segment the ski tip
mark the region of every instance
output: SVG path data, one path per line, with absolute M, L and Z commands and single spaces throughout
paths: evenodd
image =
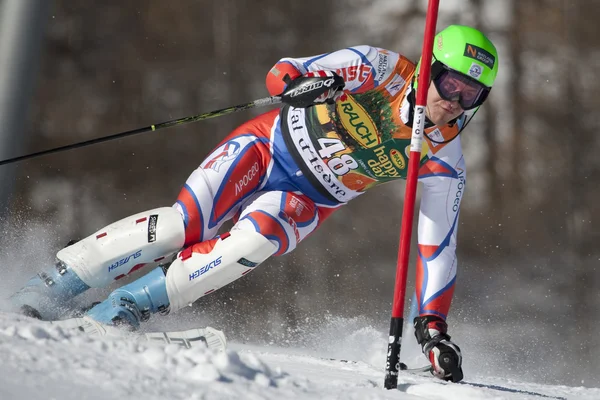
M 188 348 L 202 346 L 215 351 L 225 351 L 227 347 L 227 340 L 223 331 L 211 327 L 195 328 L 183 331 L 161 331 L 145 333 L 140 334 L 114 326 L 106 325 L 101 324 L 88 317 L 80 317 L 57 321 L 49 321 L 46 323 L 68 330 L 76 330 L 88 335 L 141 338 L 151 342 L 170 344 L 177 344 L 183 347 Z
M 184 331 L 162 332 L 157 332 L 145 333 L 144 336 L 148 341 L 161 342 L 168 344 L 177 344 L 183 347 L 188 348 L 198 347 L 200 345 L 216 351 L 225 351 L 227 344 L 226 338 L 223 332 L 211 327 L 206 327 L 204 328 L 195 328 Z

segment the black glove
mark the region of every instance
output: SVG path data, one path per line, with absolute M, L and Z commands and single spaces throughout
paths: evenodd
M 310 72 L 291 81 L 281 95 L 282 101 L 284 103 L 297 108 L 306 108 L 323 102 L 333 103 L 343 95 L 343 90 L 345 83 L 342 77 L 331 71 L 317 71 L 315 72 Z

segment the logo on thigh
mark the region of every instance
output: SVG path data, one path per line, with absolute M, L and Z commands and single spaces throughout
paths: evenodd
M 298 227 L 295 220 L 291 217 L 284 211 L 280 211 L 279 214 L 279 218 L 280 218 L 288 223 L 292 228 L 295 236 L 296 242 L 297 243 L 301 242 L 300 241 L 300 234 L 298 230 Z
M 290 193 L 286 194 L 285 203 L 283 211 L 288 215 L 293 216 L 294 221 L 298 226 L 303 227 L 310 225 L 314 221 L 316 217 L 316 213 L 314 208 L 303 198 Z
M 220 152 L 219 152 L 209 160 L 206 163 L 204 167 L 218 172 L 222 165 L 230 162 L 236 158 L 240 151 L 240 144 L 235 141 L 228 141 L 224 146 Z

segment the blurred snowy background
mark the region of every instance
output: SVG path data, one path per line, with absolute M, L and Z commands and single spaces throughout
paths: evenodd
M 465 353 L 465 360 L 487 371 L 547 383 L 600 386 L 597 372 L 600 353 L 594 339 L 600 320 L 600 231 L 598 227 L 600 190 L 599 130 L 600 6 L 598 0 L 443 0 L 437 30 L 454 23 L 474 25 L 486 32 L 499 48 L 500 67 L 498 79 L 489 100 L 463 135 L 469 178 L 459 227 L 459 274 L 450 321 L 452 338 L 482 351 Z M 4 159 L 247 102 L 267 95 L 263 80 L 271 66 L 282 56 L 309 56 L 361 43 L 388 48 L 417 61 L 421 49 L 426 1 L 361 0 L 284 2 L 272 0 L 186 0 L 70 1 L 0 0 L 0 156 Z M 262 109 L 43 157 L 1 167 L 1 258 L 5 273 L 0 284 L 0 293 L 6 297 L 40 267 L 53 262 L 55 252 L 73 238 L 84 237 L 112 221 L 143 210 L 172 204 L 186 178 L 207 154 L 230 130 Z M 158 326 L 210 323 L 225 330 L 231 340 L 287 345 L 304 344 L 335 318 L 388 332 L 404 186 L 400 181 L 377 189 L 343 208 L 291 255 L 270 260 L 249 276 L 197 302 L 181 316 L 152 321 Z M 28 43 L 11 37 L 9 19 L 15 3 L 29 4 Z M 31 55 L 15 69 L 8 54 L 15 45 Z

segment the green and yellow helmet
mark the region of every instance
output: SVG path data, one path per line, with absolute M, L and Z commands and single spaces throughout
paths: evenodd
M 467 26 L 451 25 L 437 34 L 434 39 L 431 75 L 433 82 L 445 71 L 450 71 L 461 74 L 465 80 L 471 81 L 480 85 L 485 89 L 478 98 L 475 105 L 464 109 L 472 109 L 482 104 L 493 85 L 498 71 L 498 56 L 495 46 L 483 33 L 476 29 Z M 418 76 L 420 65 L 420 60 L 416 68 L 416 75 Z M 415 77 L 414 85 L 415 89 L 418 81 Z

